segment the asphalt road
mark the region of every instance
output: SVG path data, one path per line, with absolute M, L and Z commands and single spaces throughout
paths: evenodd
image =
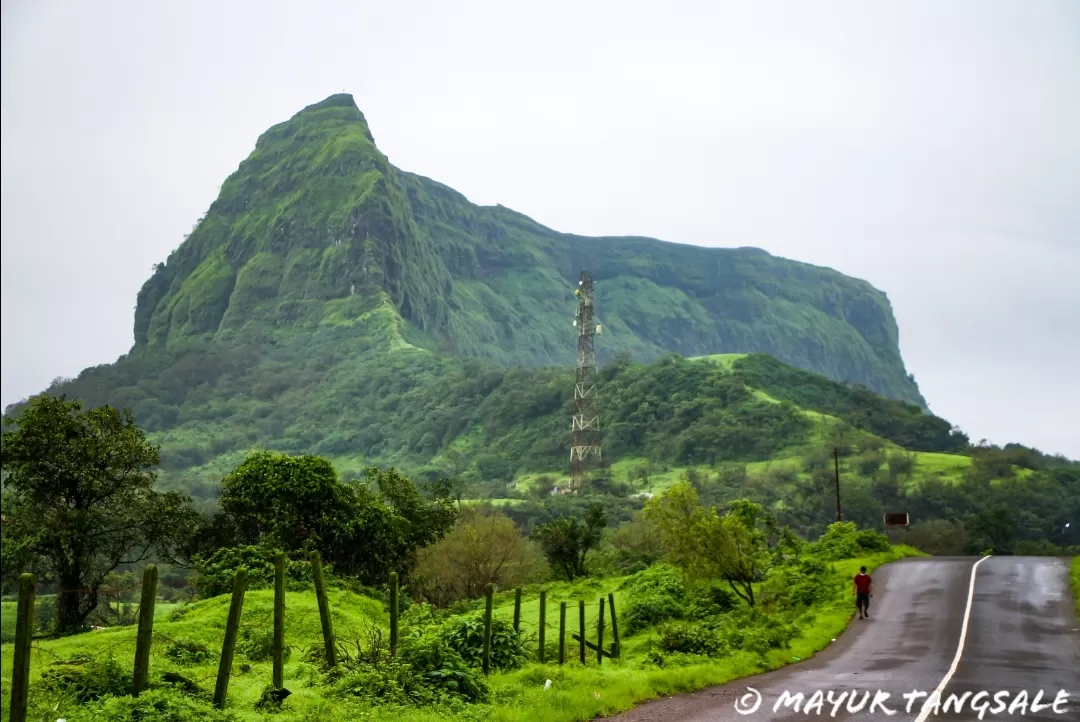
M 1080 720 L 1080 628 L 1068 582 L 1068 561 L 1060 558 L 992 557 L 980 561 L 973 558 L 908 559 L 882 567 L 874 573 L 874 594 L 868 620 L 854 620 L 838 640 L 813 658 L 769 673 L 688 694 L 652 701 L 612 718 L 624 722 L 714 722 L 744 720 L 755 722 L 823 718 L 860 722 L 868 720 L 979 720 L 978 709 L 986 702 L 985 720 Z M 942 709 L 951 695 L 969 693 L 960 712 L 922 709 L 931 692 L 940 687 Z M 798 711 L 781 699 L 784 693 L 804 696 Z M 818 690 L 826 697 L 820 708 L 805 709 Z M 747 688 L 753 687 L 761 697 L 755 712 L 740 714 L 736 708 L 752 709 L 758 697 Z M 1041 689 L 1043 710 L 1035 711 L 1031 703 Z M 828 693 L 834 701 L 845 695 L 834 716 Z M 1053 703 L 1062 689 L 1070 695 L 1055 707 Z M 928 695 L 917 698 L 903 696 L 917 690 Z M 963 632 L 963 649 L 957 658 Z

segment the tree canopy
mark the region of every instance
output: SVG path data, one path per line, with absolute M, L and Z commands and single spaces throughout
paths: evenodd
M 154 469 L 159 463 L 158 451 L 135 424 L 129 411 L 120 412 L 109 405 L 84 411 L 80 402 L 44 395 L 33 400 L 17 418 L 5 419 L 2 441 L 4 504 L 4 576 L 16 574 L 37 561 L 59 585 L 58 628 L 62 633 L 77 630 L 99 603 L 99 591 L 108 574 L 120 564 L 142 561 L 156 548 L 168 554 L 179 544 L 198 519 L 182 495 L 153 491 Z

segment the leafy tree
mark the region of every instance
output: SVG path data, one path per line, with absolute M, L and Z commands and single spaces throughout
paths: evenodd
M 663 495 L 650 500 L 646 507 L 646 516 L 656 527 L 670 559 L 693 577 L 701 579 L 720 579 L 727 581 L 732 590 L 750 606 L 755 604 L 753 583 L 758 580 L 771 563 L 767 532 L 760 527 L 765 520 L 761 506 L 748 500 L 738 500 L 732 503 L 729 512 L 721 516 L 715 508 L 701 506 L 695 489 L 687 482 L 679 482 Z
M 366 481 L 341 482 L 329 461 L 315 456 L 293 457 L 282 453 L 259 452 L 250 456 L 222 481 L 221 513 L 209 526 L 221 546 L 267 545 L 290 552 L 317 550 L 338 574 L 355 576 L 368 585 L 383 584 L 390 570 L 406 576 L 415 565 L 417 549 L 438 540 L 452 525 L 456 517 L 451 488 L 447 481 L 429 485 L 427 497 L 406 477 L 395 470 L 369 469 Z M 213 548 L 202 551 L 205 557 Z
M 487 584 L 492 583 L 501 588 L 508 588 L 538 580 L 544 573 L 544 560 L 534 544 L 525 537 L 510 518 L 497 510 L 482 508 L 473 508 L 465 511 L 452 530 L 439 541 L 420 550 L 415 586 L 425 598 L 439 606 L 463 599 L 481 597 Z
M 271 546 L 289 550 L 305 547 L 322 550 L 331 542 L 338 540 L 351 519 L 353 508 L 353 495 L 349 487 L 339 482 L 336 472 L 329 461 L 315 456 L 293 457 L 282 453 L 260 452 L 251 455 L 223 479 L 220 500 L 221 511 L 232 524 L 238 538 L 249 543 L 265 543 Z
M 617 566 L 623 573 L 636 572 L 646 568 L 661 559 L 663 551 L 660 537 L 652 524 L 639 514 L 632 520 L 619 526 L 610 533 L 609 541 L 615 553 Z
M 999 504 L 981 510 L 970 519 L 965 526 L 969 534 L 969 550 L 974 551 L 989 548 L 995 553 L 1012 553 L 1016 529 L 1014 518 L 1015 510 Z
M 587 574 L 585 562 L 587 553 L 600 543 L 607 520 L 603 505 L 594 502 L 587 509 L 583 519 L 576 516 L 560 517 L 537 528 L 533 532 L 551 566 L 561 572 L 569 581 Z
M 155 475 L 151 470 L 159 463 L 158 449 L 149 443 L 128 410 L 121 413 L 110 405 L 83 411 L 81 403 L 64 397 L 42 396 L 35 398 L 16 419 L 5 419 L 1 451 L 5 493 L 4 566 L 35 557 L 42 562 L 59 586 L 58 632 L 76 632 L 99 603 L 99 591 L 108 574 L 119 565 L 140 562 L 156 548 L 168 555 L 197 519 L 185 498 L 175 493 L 160 493 L 153 490 Z

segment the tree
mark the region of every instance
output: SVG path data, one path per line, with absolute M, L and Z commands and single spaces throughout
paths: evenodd
M 215 543 L 200 550 L 203 558 L 222 546 L 264 545 L 290 552 L 317 550 L 338 574 L 355 576 L 367 585 L 384 584 L 390 570 L 406 576 L 415 565 L 417 549 L 438 540 L 453 525 L 456 515 L 449 482 L 440 481 L 427 487 L 427 497 L 405 476 L 394 470 L 369 469 L 365 481 L 340 482 L 330 462 L 317 456 L 293 457 L 282 453 L 258 452 L 250 456 L 222 481 L 221 512 L 208 526 L 208 535 Z
M 560 517 L 536 528 L 533 532 L 551 566 L 558 570 L 570 581 L 587 574 L 585 559 L 588 552 L 599 544 L 607 521 L 603 506 L 597 502 L 589 506 L 583 519 L 576 516 Z
M 729 512 L 721 516 L 715 508 L 701 506 L 695 488 L 688 482 L 679 482 L 663 495 L 650 500 L 645 509 L 646 518 L 655 525 L 669 558 L 693 577 L 701 579 L 721 579 L 728 582 L 732 590 L 752 607 L 755 603 L 753 583 L 759 580 L 770 562 L 770 551 L 763 525 L 769 526 L 761 506 L 745 499 L 732 502 Z M 786 539 L 786 534 L 778 533 L 777 539 Z
M 159 450 L 148 442 L 129 411 L 120 412 L 108 405 L 83 412 L 80 401 L 69 401 L 63 396 L 38 396 L 15 419 L 5 419 L 1 452 L 5 491 L 4 565 L 39 559 L 59 586 L 58 631 L 63 634 L 79 630 L 99 602 L 99 591 L 108 574 L 119 565 L 145 560 L 154 549 L 169 554 L 198 517 L 180 494 L 154 492 L 155 475 L 151 470 L 159 464 Z
M 223 514 L 231 521 L 240 542 L 251 544 L 263 543 L 287 550 L 303 548 L 324 549 L 329 543 L 337 541 L 352 516 L 353 496 L 350 489 L 339 481 L 337 474 L 328 460 L 314 456 L 293 457 L 282 453 L 258 452 L 251 455 L 223 479 L 219 504 Z
M 463 599 L 475 598 L 482 595 L 487 584 L 491 583 L 504 589 L 538 580 L 544 573 L 544 561 L 537 547 L 525 537 L 510 518 L 501 512 L 490 508 L 470 508 L 464 512 L 453 529 L 439 541 L 420 550 L 415 586 L 426 599 L 439 606 Z

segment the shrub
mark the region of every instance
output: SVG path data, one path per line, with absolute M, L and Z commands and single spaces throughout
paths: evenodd
M 685 615 L 689 618 L 698 619 L 704 619 L 717 616 L 731 611 L 738 606 L 738 598 L 730 588 L 721 582 L 715 581 L 693 587 L 690 593 Z
M 339 696 L 352 696 L 374 705 L 390 704 L 405 705 L 425 705 L 438 701 L 438 695 L 416 675 L 410 665 L 394 662 L 382 665 L 363 665 L 352 668 L 334 684 L 333 693 Z
M 151 689 L 144 691 L 137 699 L 128 695 L 130 688 L 118 696 L 109 697 L 95 704 L 86 705 L 72 711 L 65 716 L 68 722 L 162 722 L 236 722 L 237 718 L 230 712 L 217 710 L 207 702 L 187 696 L 175 690 L 163 689 Z
M 870 476 L 877 472 L 885 461 L 885 454 L 880 450 L 874 450 L 865 452 L 855 460 L 856 466 L 861 474 L 865 476 Z
M 111 655 L 102 659 L 89 659 L 81 658 L 65 661 L 56 662 L 43 672 L 39 684 L 50 694 L 59 694 L 68 695 L 84 704 L 112 695 L 126 695 L 130 693 L 132 685 L 132 673 Z
M 726 626 L 721 635 L 722 641 L 732 648 L 756 654 L 763 658 L 770 650 L 787 648 L 798 631 L 795 625 L 781 621 L 778 615 L 772 615 L 767 619 L 759 620 L 758 624 L 748 624 L 744 622 L 736 623 Z
M 36 622 L 36 628 L 39 633 L 48 634 L 52 633 L 55 628 L 57 621 L 58 608 L 55 595 L 44 595 L 36 601 L 34 607 Z
M 244 628 L 238 646 L 239 651 L 252 662 L 258 662 L 270 660 L 273 656 L 273 627 L 261 627 L 259 628 Z M 290 653 L 290 648 L 286 646 L 284 650 L 285 659 L 288 660 Z
M 629 635 L 655 624 L 682 616 L 682 608 L 679 601 L 670 596 L 654 592 L 645 592 L 631 597 L 620 612 L 624 625 L 625 633 Z
M 628 598 L 621 611 L 621 616 L 624 623 L 625 633 L 630 634 L 663 621 L 682 617 L 686 591 L 682 573 L 674 567 L 664 564 L 657 564 L 631 576 L 620 588 L 626 590 Z
M 451 649 L 457 652 L 468 665 L 479 668 L 482 664 L 484 626 L 483 618 L 479 613 L 469 616 L 452 620 L 441 629 L 441 635 Z M 523 666 L 528 659 L 522 636 L 514 630 L 511 624 L 502 619 L 494 618 L 492 622 L 490 649 L 490 664 L 493 669 L 510 670 Z
M 172 642 L 166 647 L 165 656 L 177 664 L 183 666 L 191 666 L 206 663 L 215 657 L 205 643 L 178 639 Z
M 198 591 L 201 597 L 206 598 L 231 593 L 236 572 L 243 566 L 248 572 L 248 590 L 273 587 L 275 575 L 275 551 L 266 547 L 254 546 L 220 548 L 207 557 L 196 557 L 191 583 Z M 296 590 L 307 588 L 310 578 L 310 568 L 308 562 L 286 559 L 286 584 L 289 589 Z
M 888 539 L 884 534 L 871 530 L 858 530 L 853 522 L 835 522 L 829 526 L 827 532 L 815 543 L 811 547 L 811 553 L 815 554 L 824 560 L 831 561 L 852 558 L 868 553 L 883 551 L 887 551 L 890 547 Z
M 651 591 L 681 599 L 686 593 L 685 583 L 682 572 L 676 567 L 661 563 L 652 566 L 631 576 L 619 587 L 634 593 L 647 592 Z
M 834 589 L 830 582 L 838 581 L 834 574 L 831 580 L 829 571 L 821 561 L 814 559 L 805 559 L 796 565 L 784 566 L 773 569 L 763 586 L 763 601 L 780 609 L 786 609 L 796 607 L 807 607 L 828 598 Z
M 857 532 L 855 540 L 859 548 L 866 552 L 879 552 L 888 551 L 891 547 L 887 536 L 882 533 L 869 529 L 864 529 Z
M 470 702 L 481 702 L 487 700 L 489 692 L 485 681 L 479 671 L 469 666 L 458 652 L 452 648 L 437 631 L 408 637 L 403 642 L 401 652 L 401 661 L 409 665 L 419 680 L 433 688 L 458 697 Z
M 912 453 L 899 452 L 888 455 L 888 467 L 890 475 L 894 478 L 898 478 L 910 475 L 913 471 L 916 463 L 916 456 Z
M 661 626 L 657 631 L 657 638 L 656 643 L 660 650 L 671 653 L 680 653 L 713 656 L 723 652 L 724 644 L 714 631 L 699 623 L 689 622 L 672 622 Z

